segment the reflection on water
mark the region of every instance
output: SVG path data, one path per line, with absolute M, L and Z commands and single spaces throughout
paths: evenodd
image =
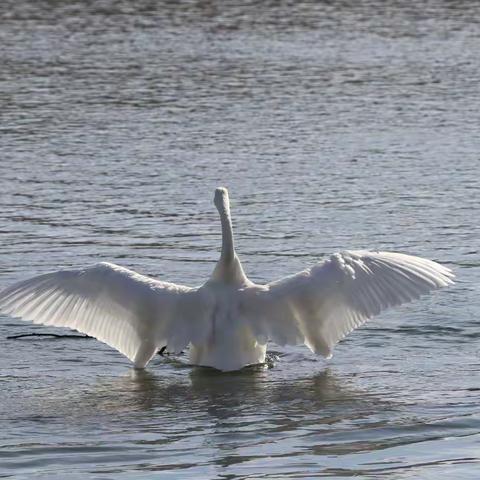
M 445 460 L 436 461 L 432 446 L 448 437 L 451 443 L 456 434 L 460 435 L 464 456 L 449 457 L 449 462 L 475 463 L 478 459 L 464 439 L 478 431 L 480 421 L 470 416 L 463 420 L 443 415 L 431 423 L 403 400 L 393 399 L 364 390 L 337 376 L 329 368 L 304 378 L 281 379 L 262 368 L 245 369 L 239 372 L 223 374 L 212 369 L 183 367 L 182 375 L 165 377 L 151 371 L 130 370 L 115 377 L 103 377 L 61 384 L 61 388 L 38 390 L 28 403 L 29 416 L 19 415 L 14 421 L 20 435 L 34 428 L 41 439 L 50 437 L 56 440 L 48 445 L 37 443 L 13 446 L 3 452 L 4 465 L 11 469 L 27 470 L 30 465 L 41 466 L 47 456 L 63 464 L 77 463 L 72 458 L 81 455 L 83 464 L 95 464 L 97 472 L 148 471 L 182 470 L 207 468 L 212 476 L 231 470 L 240 476 L 251 469 L 267 469 L 272 475 L 284 472 L 285 464 L 327 475 L 389 474 L 404 468 L 410 470 L 394 452 L 409 451 L 409 464 L 428 456 L 432 464 L 441 465 Z M 80 433 L 80 438 L 69 438 L 68 431 L 58 430 L 61 425 Z M 419 442 L 426 443 L 429 447 L 411 450 L 410 446 Z M 110 439 L 107 445 L 102 439 L 106 434 Z
M 342 401 L 350 397 L 339 387 L 338 383 L 328 370 L 322 371 L 311 378 L 283 381 L 278 384 L 270 381 L 269 372 L 262 366 L 257 367 L 249 367 L 237 372 L 222 373 L 210 368 L 196 367 L 189 368 L 190 372 L 186 374 L 189 381 L 179 378 L 179 383 L 174 383 L 149 371 L 140 371 L 132 369 L 127 375 L 106 381 L 100 381 L 95 392 L 101 393 L 102 391 L 131 393 L 136 408 L 149 410 L 157 408 L 177 410 L 183 407 L 188 412 L 206 407 L 209 413 L 224 419 L 227 411 L 231 415 L 253 410 L 259 405 L 269 405 L 278 407 L 284 404 L 294 403 L 299 410 L 307 413 L 321 410 L 327 401 Z M 240 407 L 239 411 L 234 409 Z
M 480 461 L 478 321 L 480 271 L 478 209 L 479 172 L 478 1 L 404 3 L 399 1 L 326 2 L 114 1 L 4 1 L 0 9 L 0 289 L 16 280 L 55 269 L 109 260 L 168 281 L 197 286 L 210 274 L 220 246 L 220 229 L 211 196 L 217 185 L 230 187 L 236 243 L 248 276 L 258 283 L 299 271 L 325 255 L 348 247 L 397 250 L 429 257 L 453 267 L 459 279 L 454 287 L 378 318 L 343 341 L 328 364 L 302 348 L 272 348 L 271 364 L 228 374 L 187 366 L 185 358 L 155 358 L 147 372 L 134 372 L 123 357 L 99 342 L 45 339 L 5 340 L 8 335 L 38 331 L 40 327 L 5 318 L 0 319 L 0 478 L 151 478 L 152 472 L 179 479 L 314 478 L 476 478 Z

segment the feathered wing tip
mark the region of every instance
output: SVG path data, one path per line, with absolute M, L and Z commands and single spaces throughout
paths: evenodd
M 405 279 L 413 280 L 414 278 L 419 277 L 430 285 L 432 289 L 443 287 L 453 283 L 455 276 L 451 269 L 431 260 L 416 256 L 394 252 L 347 251 L 334 254 L 330 257 L 330 261 L 337 262 L 338 266 L 343 269 L 354 278 L 359 270 L 371 274 L 385 274 L 386 270 L 379 270 L 382 266 L 390 272 L 396 271 L 398 273 L 403 272 Z
M 342 286 L 338 289 L 337 296 L 332 296 L 330 306 L 320 329 L 320 333 L 322 338 L 328 346 L 328 350 L 323 354 L 328 358 L 332 356 L 334 346 L 352 331 L 362 325 L 369 319 L 385 310 L 414 300 L 434 290 L 445 287 L 454 283 L 454 274 L 450 269 L 438 263 L 421 257 L 391 252 L 346 251 L 331 257 L 332 262 L 338 262 L 337 266 L 343 273 Z
M 297 274 L 267 285 L 265 290 L 258 295 L 258 301 L 253 302 L 262 311 L 259 320 L 252 323 L 252 328 L 259 338 L 267 338 L 281 345 L 304 343 L 311 350 L 328 358 L 332 356 L 333 347 L 349 333 L 383 310 L 411 301 L 431 291 L 454 283 L 454 274 L 450 269 L 433 261 L 414 256 L 389 252 L 345 251 L 333 255 L 325 261 Z
M 135 273 L 112 264 L 102 263 L 85 269 L 60 271 L 39 276 L 17 283 L 0 293 L 0 310 L 4 313 L 40 324 L 58 327 L 66 327 L 94 337 L 119 351 L 132 361 L 136 367 L 144 367 L 156 351 L 156 345 L 146 337 L 144 331 L 148 326 L 148 320 L 139 314 L 137 307 L 139 301 L 149 301 L 148 280 Z
M 183 315 L 181 306 L 187 305 L 190 311 L 201 312 L 205 310 L 204 300 L 195 289 L 158 281 L 119 266 L 107 263 L 101 263 L 84 269 L 60 271 L 39 276 L 15 284 L 0 293 L 0 311 L 4 313 L 40 324 L 62 327 L 67 327 L 92 336 L 116 349 L 132 361 L 137 368 L 144 368 L 161 346 L 166 344 L 185 346 L 195 335 L 199 336 L 198 329 L 188 329 L 189 319 L 188 315 Z

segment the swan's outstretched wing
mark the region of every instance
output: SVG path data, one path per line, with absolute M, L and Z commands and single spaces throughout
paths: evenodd
M 121 352 L 140 368 L 146 365 L 161 346 L 165 345 L 174 350 L 183 348 L 208 328 L 202 329 L 202 315 L 208 307 L 208 303 L 199 290 L 155 280 L 114 264 L 100 263 L 84 269 L 61 271 L 38 276 L 15 284 L 0 293 L 0 311 L 7 314 L 37 323 L 71 328 L 94 337 Z M 196 325 L 190 321 L 192 311 L 196 313 Z
M 350 332 L 384 309 L 410 301 L 432 290 L 451 284 L 454 276 L 449 269 L 429 260 L 399 253 L 356 251 L 346 251 L 333 255 L 327 260 L 293 276 L 266 285 L 265 289 L 257 292 L 255 298 L 250 298 L 245 308 L 245 316 L 251 319 L 252 328 L 260 342 L 271 340 L 278 344 L 305 344 L 313 351 L 330 358 L 334 346 Z M 251 314 L 251 308 L 258 310 L 258 315 L 255 319 Z

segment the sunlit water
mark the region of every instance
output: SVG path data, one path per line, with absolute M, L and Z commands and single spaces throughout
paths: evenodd
M 479 3 L 475 2 L 315 2 L 262 2 L 226 7 L 226 2 L 6 1 L 0 7 L 0 288 L 37 273 L 109 260 L 165 280 L 196 285 L 206 280 L 218 256 L 221 230 L 212 201 L 214 186 L 229 186 L 238 251 L 252 281 L 268 281 L 300 270 L 339 249 L 358 248 L 398 250 L 431 258 L 452 267 L 459 278 L 455 286 L 378 317 L 339 344 L 330 362 L 314 357 L 305 347 L 283 348 L 271 345 L 270 365 L 228 374 L 186 366 L 186 356 L 155 359 L 144 373 L 135 373 L 126 358 L 95 340 L 34 338 L 7 341 L 8 335 L 49 330 L 6 317 L 0 318 L 0 477 L 21 479 L 108 478 L 228 479 L 343 478 L 477 478 L 480 467 L 480 285 L 479 224 L 480 172 Z

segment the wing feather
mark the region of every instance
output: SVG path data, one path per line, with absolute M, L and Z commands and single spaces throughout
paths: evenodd
M 144 367 L 162 345 L 185 346 L 200 332 L 209 329 L 201 327 L 208 316 L 208 299 L 197 289 L 158 281 L 110 263 L 100 263 L 84 269 L 60 271 L 39 276 L 17 283 L 0 293 L 0 312 L 40 324 L 70 328 L 94 337 L 121 352 L 139 367 Z M 196 319 L 196 328 L 190 333 L 189 325 Z M 188 310 L 181 306 L 186 302 L 189 306 Z
M 255 300 L 250 299 L 250 308 L 255 308 L 259 313 L 257 317 L 250 315 L 253 330 L 258 340 L 264 342 L 269 339 L 281 345 L 305 343 L 312 351 L 330 357 L 334 346 L 343 338 L 370 318 L 384 310 L 413 300 L 431 291 L 452 284 L 454 276 L 449 269 L 435 262 L 423 258 L 397 253 L 387 252 L 345 251 L 333 255 L 325 261 L 297 274 L 269 284 L 259 291 Z

